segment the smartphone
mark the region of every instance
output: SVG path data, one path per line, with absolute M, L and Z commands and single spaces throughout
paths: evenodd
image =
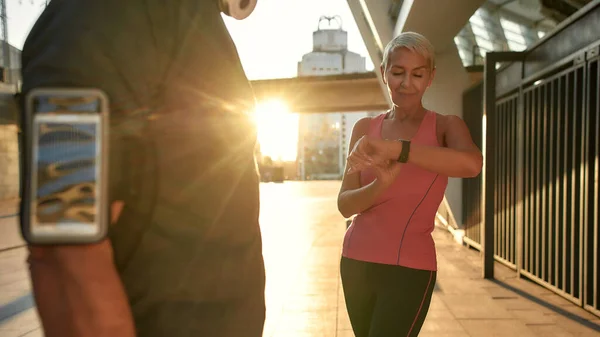
M 108 227 L 108 198 L 107 194 L 108 160 L 108 99 L 102 91 L 95 89 L 52 89 L 35 89 L 28 94 L 25 100 L 24 137 L 24 168 L 22 177 L 23 194 L 21 204 L 21 228 L 24 239 L 31 244 L 81 244 L 98 242 L 106 236 Z

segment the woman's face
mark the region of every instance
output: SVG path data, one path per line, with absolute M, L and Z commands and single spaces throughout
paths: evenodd
M 381 67 L 382 77 L 395 106 L 408 108 L 417 106 L 421 104 L 422 98 L 426 90 L 431 84 L 434 77 L 435 71 L 430 68 L 429 60 L 417 53 L 404 47 L 400 47 L 391 52 L 387 65 L 387 69 Z

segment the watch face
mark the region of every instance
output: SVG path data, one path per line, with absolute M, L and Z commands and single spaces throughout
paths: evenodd
M 410 141 L 408 140 L 400 140 L 400 141 L 402 144 L 402 149 L 400 155 L 398 159 L 398 162 L 404 163 L 408 162 L 408 157 L 410 149 Z

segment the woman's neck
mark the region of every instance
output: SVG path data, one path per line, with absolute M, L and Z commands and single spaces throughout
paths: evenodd
M 420 120 L 426 111 L 426 109 L 422 105 L 418 105 L 420 106 L 406 108 L 402 107 L 394 106 L 390 113 L 390 118 L 398 122 L 404 122 L 416 120 Z

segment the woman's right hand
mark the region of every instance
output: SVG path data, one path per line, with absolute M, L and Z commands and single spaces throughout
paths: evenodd
M 373 157 L 361 150 L 359 145 L 368 142 L 363 136 L 357 143 L 355 147 L 347 159 L 348 174 L 356 173 L 369 168 L 372 169 L 376 177 L 378 184 L 386 188 L 392 184 L 400 172 L 402 167 L 402 164 L 394 160 L 385 159 L 383 156 L 377 156 Z
M 403 164 L 397 162 L 392 160 L 388 160 L 390 161 L 378 162 L 375 163 L 371 166 L 376 177 L 377 182 L 383 186 L 388 187 L 393 184 L 400 172 L 403 166 Z

